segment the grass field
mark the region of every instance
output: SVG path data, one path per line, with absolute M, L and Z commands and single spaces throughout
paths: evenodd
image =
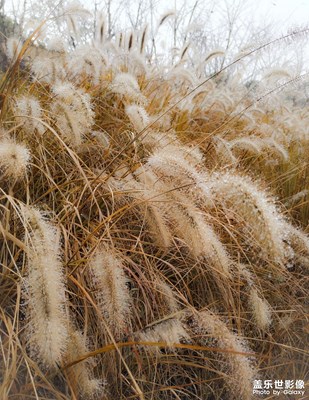
M 189 67 L 184 53 L 176 64 L 164 67 L 145 58 L 145 37 L 144 33 L 111 40 L 102 37 L 90 44 L 66 51 L 62 48 L 38 49 L 31 43 L 32 36 L 21 45 L 15 38 L 7 43 L 11 64 L 1 80 L 0 193 L 0 256 L 0 399 L 105 399 L 185 400 L 253 399 L 254 380 L 306 380 L 308 371 L 309 165 L 308 104 L 289 99 L 286 88 L 293 79 L 282 70 L 273 71 L 251 86 L 227 67 L 211 76 L 201 75 L 201 65 Z M 233 64 L 243 63 L 244 55 Z M 282 398 L 295 398 L 286 393 Z

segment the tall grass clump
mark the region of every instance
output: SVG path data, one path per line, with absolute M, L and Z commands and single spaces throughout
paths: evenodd
M 221 50 L 212 51 L 203 61 L 187 61 L 185 48 L 178 62 L 146 57 L 147 34 L 121 34 L 108 38 L 103 24 L 91 43 L 62 46 L 38 44 L 30 38 L 23 42 L 12 38 L 7 44 L 11 63 L 1 82 L 2 102 L 0 142 L 0 230 L 1 250 L 0 279 L 0 399 L 135 399 L 170 400 L 253 399 L 253 380 L 258 379 L 305 379 L 307 351 L 306 347 L 309 250 L 308 225 L 308 104 L 289 101 L 288 89 L 265 92 L 277 71 L 258 80 L 254 91 L 235 68 L 225 68 L 210 76 L 206 68 L 213 59 L 225 56 Z M 69 43 L 77 26 L 72 16 Z

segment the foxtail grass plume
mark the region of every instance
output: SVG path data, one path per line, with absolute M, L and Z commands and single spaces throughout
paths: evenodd
M 98 46 L 94 46 L 84 45 L 85 46 L 80 46 L 73 51 L 70 55 L 67 66 L 70 76 L 71 80 L 75 82 L 82 82 L 86 76 L 95 84 L 99 84 L 101 81 L 107 68 L 108 61 L 104 52 Z
M 208 176 L 206 172 L 201 172 L 197 170 L 197 166 L 201 163 L 203 159 L 200 153 L 185 147 L 177 145 L 168 145 L 161 149 L 159 148 L 149 157 L 146 165 L 157 177 L 160 182 L 162 192 L 168 191 L 173 188 L 177 187 L 177 192 L 183 192 L 191 197 L 193 201 L 197 201 L 207 206 L 212 205 L 211 193 L 207 181 Z
M 27 303 L 27 315 L 28 321 L 27 325 L 28 341 L 31 353 L 42 364 L 48 368 L 55 368 L 60 365 L 67 345 L 68 330 L 67 323 L 68 325 L 65 309 L 65 294 L 64 273 L 61 261 L 61 251 L 59 231 L 49 222 L 43 216 L 40 211 L 32 207 L 26 206 L 21 206 L 21 214 L 24 218 L 26 231 L 25 236 L 27 248 L 27 274 L 24 279 L 25 281 L 25 288 L 24 292 Z
M 305 270 L 309 270 L 309 237 L 301 230 L 294 227 L 290 224 L 286 224 L 285 226 L 287 233 L 287 240 L 289 244 L 292 251 L 291 255 L 290 266 L 293 266 L 294 264 L 298 265 Z
M 220 163 L 220 165 L 232 167 L 236 165 L 237 165 L 237 159 L 233 153 L 230 143 L 222 138 L 217 136 L 213 138 L 213 142 L 216 155 L 216 162 Z
M 45 129 L 44 126 L 40 121 L 42 118 L 42 109 L 39 102 L 35 97 L 31 96 L 23 96 L 15 99 L 15 114 L 19 123 L 23 123 L 23 128 L 27 133 L 32 134 L 38 133 L 42 135 Z
M 160 205 L 160 200 L 155 199 L 151 200 L 154 196 L 158 196 L 157 192 L 145 191 L 145 195 L 148 197 L 140 206 L 145 209 L 146 219 L 146 223 L 152 236 L 154 243 L 160 248 L 164 250 L 168 249 L 172 244 L 172 235 L 171 230 L 168 223 L 168 218 L 164 206 Z
M 199 259 L 205 258 L 211 265 L 214 271 L 214 274 L 218 274 L 218 276 L 226 277 L 230 277 L 230 267 L 231 263 L 228 255 L 222 243 L 210 225 L 206 221 L 202 211 L 198 209 L 182 195 L 173 193 L 174 204 L 169 208 L 168 213 L 175 224 L 175 233 L 184 240 L 193 256 Z
M 111 85 L 111 90 L 116 93 L 124 97 L 128 101 L 135 102 L 138 104 L 146 104 L 147 102 L 146 97 L 142 93 L 138 82 L 135 76 L 129 73 L 118 73 L 115 77 Z
M 74 88 L 72 84 L 59 82 L 53 86 L 53 91 L 56 96 L 51 106 L 51 110 L 56 121 L 57 125 L 61 132 L 73 146 L 79 146 L 82 142 L 84 135 L 89 132 L 93 124 L 93 118 L 94 114 L 91 107 L 90 96 L 81 89 Z
M 271 324 L 271 310 L 269 304 L 263 299 L 259 296 L 257 291 L 254 287 L 250 291 L 249 298 L 249 302 L 251 309 L 253 313 L 254 320 L 257 325 L 258 329 L 264 330 L 268 329 Z
M 35 80 L 39 82 L 51 84 L 52 85 L 59 81 L 64 81 L 67 75 L 66 66 L 66 62 L 64 57 L 60 57 L 58 53 L 52 56 L 48 51 L 47 53 L 43 53 L 38 55 L 35 55 L 33 60 L 31 64 L 31 70 L 33 74 Z
M 148 125 L 149 121 L 149 117 L 145 109 L 142 107 L 135 104 L 131 104 L 131 105 L 126 106 L 125 110 L 130 120 L 130 121 L 136 130 L 137 132 L 141 131 Z
M 190 318 L 190 324 L 189 325 L 193 332 L 198 337 L 201 344 L 208 346 L 218 348 L 217 356 L 221 362 L 217 364 L 226 374 L 226 384 L 228 385 L 230 397 L 236 400 L 252 400 L 252 382 L 256 375 L 256 372 L 250 359 L 245 353 L 252 353 L 244 340 L 230 331 L 226 325 L 217 315 L 205 310 L 198 313 Z M 220 349 L 227 352 L 220 353 Z
M 104 389 L 104 384 L 103 380 L 95 379 L 92 375 L 92 371 L 94 366 L 90 359 L 87 359 L 76 364 L 68 368 L 67 371 L 68 379 L 72 388 L 74 388 L 75 394 L 84 400 L 100 398 Z M 66 353 L 66 362 L 69 363 L 77 360 L 89 352 L 88 346 L 84 336 L 78 331 L 70 327 L 68 341 L 68 345 Z
M 258 155 L 261 153 L 261 139 L 257 138 L 245 137 L 241 137 L 243 138 L 237 138 L 230 141 L 228 143 L 231 150 L 236 149 L 248 151 L 251 153 Z
M 284 226 L 284 221 L 272 201 L 267 198 L 266 194 L 255 185 L 247 178 L 229 173 L 218 174 L 213 177 L 211 185 L 216 204 L 220 204 L 227 209 L 233 210 L 235 217 L 240 217 L 243 224 L 245 224 L 245 231 L 252 246 L 260 248 L 261 255 L 278 263 L 283 265 L 285 260 L 285 248 L 284 241 L 285 237 Z
M 155 285 L 155 289 L 158 294 L 162 299 L 162 308 L 167 308 L 169 314 L 171 314 L 175 313 L 179 311 L 180 307 L 179 303 L 177 301 L 175 292 L 171 287 L 171 286 L 159 278 L 157 278 L 154 283 Z
M 27 169 L 31 158 L 30 151 L 25 145 L 16 143 L 10 139 L 4 139 L 0 141 L 0 167 L 3 172 L 7 176 L 11 178 L 18 179 L 26 175 Z
M 172 234 L 169 226 L 168 219 L 164 202 L 166 201 L 166 196 L 161 192 L 156 190 L 153 183 L 153 177 L 149 171 L 145 171 L 142 169 L 139 174 L 137 170 L 138 182 L 133 176 L 125 186 L 126 190 L 130 191 L 133 198 L 137 200 L 137 206 L 141 211 L 144 216 L 147 227 L 152 240 L 160 249 L 167 250 L 172 244 Z
M 106 323 L 114 336 L 115 339 L 119 339 L 128 332 L 130 326 L 131 306 L 131 298 L 128 287 L 129 280 L 124 271 L 124 267 L 121 259 L 116 255 L 115 250 L 107 246 L 103 246 L 97 250 L 89 262 L 89 268 L 91 284 L 94 287 L 97 304 Z
M 185 342 L 187 343 L 191 341 L 191 339 L 188 333 L 185 329 L 181 321 L 174 319 L 169 319 L 159 323 L 152 327 L 147 328 L 137 334 L 137 340 L 141 342 L 146 342 L 150 343 L 143 346 L 145 350 L 151 353 L 159 355 L 160 353 L 160 348 L 163 342 L 166 346 L 172 350 L 175 345 Z M 155 344 L 158 343 L 158 346 Z

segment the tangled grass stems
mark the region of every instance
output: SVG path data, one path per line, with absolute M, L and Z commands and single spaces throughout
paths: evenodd
M 305 336 L 308 323 L 306 308 L 309 256 L 306 216 L 308 212 L 307 191 L 302 185 L 308 176 L 305 151 L 309 150 L 305 107 L 289 103 L 284 90 L 263 90 L 271 75 L 259 81 L 260 88 L 256 98 L 232 69 L 245 55 L 240 56 L 214 74 L 200 78 L 200 63 L 187 68 L 169 66 L 167 75 L 160 63 L 145 62 L 145 32 L 138 41 L 132 34 L 119 43 L 104 37 L 104 28 L 99 37 L 100 51 L 94 42 L 89 48 L 61 49 L 57 64 L 52 50 L 35 51 L 35 56 L 15 75 L 22 57 L 34 36 L 27 41 L 1 83 L 5 102 L 1 115 L 1 149 L 0 246 L 1 332 L 0 393 L 3 398 L 111 399 L 148 398 L 155 400 L 188 399 L 252 399 L 252 379 L 285 377 L 293 361 L 293 377 L 305 380 Z M 283 39 L 277 39 L 247 53 L 253 56 L 260 50 Z M 14 170 L 14 158 L 23 161 L 21 168 Z M 258 109 L 251 108 L 257 97 L 262 99 Z M 190 49 L 186 47 L 181 54 L 183 64 Z M 278 86 L 286 90 L 290 81 Z

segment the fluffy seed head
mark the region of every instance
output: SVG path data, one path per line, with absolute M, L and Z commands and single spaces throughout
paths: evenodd
M 14 112 L 17 118 L 17 121 L 23 123 L 23 129 L 28 133 L 32 134 L 37 132 L 40 134 L 44 133 L 45 128 L 40 122 L 42 115 L 42 109 L 39 102 L 35 97 L 31 96 L 24 96 L 16 99 L 15 108 Z
M 100 82 L 102 76 L 106 70 L 107 60 L 105 55 L 100 49 L 93 46 L 85 45 L 77 48 L 71 53 L 68 62 L 68 68 L 70 76 L 74 77 L 74 82 L 84 80 L 85 75 L 91 79 L 95 85 Z
M 9 139 L 0 141 L 0 166 L 7 176 L 17 179 L 20 178 L 26 174 L 27 169 L 30 159 L 30 152 L 26 146 L 22 144 L 18 144 Z
M 61 132 L 73 146 L 77 146 L 81 144 L 84 135 L 90 131 L 93 121 L 94 114 L 91 107 L 90 96 L 79 89 L 74 88 L 70 83 L 58 83 L 53 87 L 53 91 L 57 96 L 52 104 L 51 109 Z
M 61 362 L 67 343 L 67 320 L 65 312 L 65 290 L 63 273 L 60 258 L 61 251 L 60 244 L 60 235 L 56 228 L 47 221 L 38 210 L 27 206 L 21 206 L 21 213 L 24 218 L 26 229 L 26 241 L 28 249 L 28 271 L 25 280 L 25 295 L 28 305 L 27 310 L 29 319 L 28 328 L 28 341 L 32 356 L 38 359 L 39 362 L 49 368 L 54 368 Z
M 104 388 L 104 384 L 101 380 L 93 378 L 92 373 L 93 365 L 89 359 L 78 363 L 69 368 L 67 373 L 69 378 L 70 383 L 73 387 L 77 387 L 77 390 L 83 400 L 98 398 L 101 395 Z M 66 362 L 69 363 L 76 360 L 80 357 L 86 354 L 89 350 L 85 339 L 83 335 L 78 331 L 74 330 L 70 328 L 68 341 L 68 345 L 66 355 Z
M 64 80 L 67 74 L 65 68 L 65 62 L 58 56 L 53 57 L 49 54 L 43 54 L 41 55 L 37 55 L 33 60 L 31 64 L 31 69 L 36 80 L 41 82 L 45 82 L 50 84 L 54 84 L 59 80 Z
M 178 191 L 184 190 L 185 192 L 194 198 L 206 204 L 211 201 L 211 193 L 206 182 L 206 174 L 200 173 L 197 169 L 197 165 L 203 160 L 200 157 L 199 153 L 192 151 L 188 148 L 175 145 L 168 145 L 161 149 L 156 150 L 148 159 L 147 165 L 158 177 L 162 183 L 170 185 L 169 190 L 173 187 L 179 187 Z M 164 192 L 168 189 L 166 186 Z
M 284 221 L 272 202 L 268 200 L 266 194 L 255 185 L 247 178 L 228 173 L 215 175 L 212 184 L 212 192 L 216 199 L 216 203 L 221 203 L 225 208 L 233 210 L 236 216 L 238 215 L 246 226 L 245 230 L 252 245 L 260 247 L 261 253 L 265 258 L 269 258 L 280 264 L 284 263 L 285 256 L 284 235 Z
M 89 264 L 91 284 L 94 287 L 97 301 L 103 317 L 107 323 L 114 337 L 118 339 L 126 333 L 129 327 L 131 311 L 131 299 L 127 284 L 128 282 L 121 259 L 117 256 L 112 248 L 106 246 L 96 251 Z
M 259 296 L 257 291 L 255 290 L 257 289 L 252 288 L 250 292 L 249 299 L 250 306 L 252 310 L 254 319 L 259 329 L 264 330 L 268 329 L 271 324 L 271 310 L 269 304 L 263 299 Z
M 141 131 L 146 127 L 149 122 L 149 117 L 145 109 L 142 107 L 135 104 L 130 105 L 126 106 L 125 111 L 134 127 L 137 131 Z
M 137 335 L 137 340 L 143 342 L 149 342 L 153 343 L 164 342 L 168 347 L 172 349 L 173 345 L 181 343 L 184 341 L 188 342 L 192 341 L 189 335 L 185 329 L 181 321 L 174 319 L 170 319 L 168 320 L 157 324 L 153 327 L 148 328 Z M 150 346 L 145 345 L 144 347 L 148 352 L 153 353 L 160 354 L 160 347 L 150 345 Z
M 117 93 L 123 96 L 129 100 L 134 101 L 137 103 L 144 104 L 147 102 L 145 97 L 141 92 L 137 79 L 131 74 L 127 73 L 118 73 L 115 77 L 113 81 L 111 86 L 111 90 L 115 93 Z
M 193 317 L 193 321 L 191 327 L 196 335 L 202 338 L 201 341 L 203 344 L 212 346 L 214 342 L 214 347 L 228 351 L 224 353 L 217 352 L 217 357 L 220 357 L 220 364 L 224 372 L 228 374 L 226 381 L 230 390 L 231 398 L 235 399 L 248 400 L 252 400 L 252 383 L 256 373 L 248 356 L 241 354 L 250 352 L 250 351 L 245 341 L 231 332 L 223 321 L 219 317 L 212 313 L 205 310 Z
M 193 256 L 199 259 L 206 258 L 214 270 L 214 274 L 221 275 L 226 277 L 230 276 L 230 261 L 227 253 L 223 245 L 212 228 L 206 222 L 202 212 L 198 209 L 182 195 L 173 193 L 175 204 L 171 206 L 168 212 L 175 224 L 175 233 L 186 242 Z
M 157 278 L 155 282 L 155 288 L 158 293 L 162 299 L 168 310 L 168 313 L 173 314 L 171 313 L 175 313 L 180 310 L 179 309 L 179 305 L 176 299 L 175 294 L 175 293 L 169 285 L 161 279 Z
M 163 194 L 156 190 L 153 184 L 153 178 L 149 172 L 141 169 L 140 173 L 137 171 L 138 182 L 133 177 L 125 185 L 126 190 L 131 192 L 131 196 L 137 200 L 138 207 L 142 212 L 145 217 L 145 221 L 150 235 L 154 243 L 161 249 L 165 250 L 171 246 L 172 242 L 172 235 L 169 228 L 164 202 L 166 198 Z

